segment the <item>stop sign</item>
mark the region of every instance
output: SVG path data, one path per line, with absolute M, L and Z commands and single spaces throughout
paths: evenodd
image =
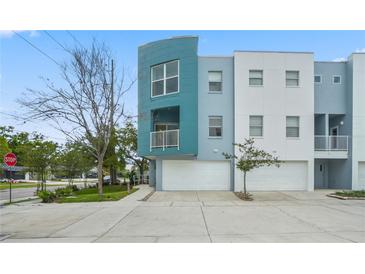
M 16 155 L 13 153 L 7 153 L 4 157 L 4 163 L 9 167 L 15 166 L 17 161 Z

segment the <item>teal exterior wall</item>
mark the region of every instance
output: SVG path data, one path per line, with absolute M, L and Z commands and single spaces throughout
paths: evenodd
M 197 55 L 198 37 L 177 37 L 173 38 L 152 42 L 139 47 L 138 52 L 138 151 L 138 155 L 146 157 L 177 155 L 189 155 L 196 156 L 198 152 L 198 59 Z M 150 152 L 150 132 L 153 131 L 152 124 L 152 110 L 167 107 L 174 107 L 179 105 L 180 148 L 171 147 L 164 150 L 156 147 Z M 179 60 L 179 93 L 151 98 L 151 67 L 158 64 L 167 62 L 174 60 Z

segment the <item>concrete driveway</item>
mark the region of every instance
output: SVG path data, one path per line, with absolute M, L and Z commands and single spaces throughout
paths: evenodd
M 255 200 L 251 202 L 240 201 L 232 192 L 156 192 L 146 201 L 140 201 L 153 190 L 147 186 L 141 186 L 140 190 L 120 201 L 116 202 L 69 204 L 36 204 L 14 205 L 1 208 L 0 223 L 1 227 L 0 231 L 2 242 L 200 242 L 365 242 L 365 201 L 344 201 L 326 197 L 327 191 L 305 192 L 262 192 L 254 193 Z

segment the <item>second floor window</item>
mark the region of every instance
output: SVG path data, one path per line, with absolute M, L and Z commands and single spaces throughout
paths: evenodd
M 170 93 L 174 93 L 179 92 L 179 60 L 169 62 L 162 64 L 156 65 L 151 68 L 151 95 L 152 97 L 170 94 Z
M 209 92 L 217 93 L 221 93 L 222 91 L 222 71 L 210 71 L 208 72 L 209 86 Z
M 263 70 L 249 70 L 249 85 L 252 86 L 263 86 Z
M 286 71 L 286 86 L 289 87 L 298 87 L 299 85 L 299 71 Z
M 222 137 L 222 116 L 209 116 L 209 137 Z
M 286 119 L 286 137 L 295 137 L 293 138 L 299 137 L 299 116 L 287 116 Z
M 250 116 L 249 119 L 249 133 L 251 137 L 262 137 L 263 135 L 263 116 Z

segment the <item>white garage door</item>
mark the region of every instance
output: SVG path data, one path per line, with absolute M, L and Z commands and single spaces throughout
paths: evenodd
M 162 166 L 162 186 L 163 190 L 230 190 L 230 161 L 209 161 L 187 160 L 164 160 Z
M 251 172 L 247 174 L 247 188 L 250 190 L 275 191 L 278 190 L 307 190 L 307 162 L 297 161 L 287 162 L 281 164 L 279 168 L 274 166 L 270 167 L 263 167 L 256 169 Z
M 365 189 L 365 162 L 359 162 L 358 169 L 358 178 L 359 176 L 358 181 L 359 189 Z

